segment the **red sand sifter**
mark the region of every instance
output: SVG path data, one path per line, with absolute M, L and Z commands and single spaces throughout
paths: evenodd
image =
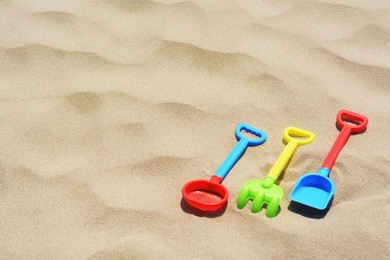
M 237 144 L 229 154 L 213 176 L 208 180 L 200 179 L 191 181 L 185 184 L 182 189 L 182 195 L 184 199 L 191 207 L 206 211 L 217 211 L 221 209 L 226 205 L 229 195 L 228 191 L 221 183 L 231 169 L 243 154 L 248 146 L 255 146 L 260 145 L 266 141 L 266 135 L 264 132 L 245 124 L 240 124 L 236 127 L 235 134 L 236 138 L 239 142 Z M 245 131 L 259 137 L 256 139 L 250 139 L 243 136 L 241 131 Z

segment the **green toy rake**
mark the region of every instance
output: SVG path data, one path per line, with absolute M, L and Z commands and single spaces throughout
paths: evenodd
M 237 206 L 240 210 L 247 204 L 249 200 L 253 200 L 251 210 L 254 214 L 260 212 L 263 206 L 267 205 L 266 216 L 271 218 L 276 216 L 280 202 L 284 194 L 282 189 L 275 183 L 281 173 L 293 155 L 298 146 L 299 146 L 311 143 L 316 138 L 313 133 L 294 127 L 288 127 L 284 130 L 283 137 L 287 144 L 283 151 L 271 169 L 268 175 L 262 180 L 255 179 L 249 181 L 242 187 L 237 200 Z

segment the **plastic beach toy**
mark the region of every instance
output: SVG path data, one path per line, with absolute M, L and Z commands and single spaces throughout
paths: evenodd
M 245 124 L 239 124 L 236 128 L 235 133 L 236 139 L 239 141 L 223 162 L 216 172 L 211 178 L 210 180 L 206 180 L 200 179 L 191 181 L 185 184 L 182 189 L 182 194 L 184 199 L 191 207 L 206 211 L 217 211 L 221 209 L 226 205 L 229 193 L 228 191 L 221 183 L 234 165 L 238 161 L 245 151 L 248 146 L 255 146 L 260 145 L 266 141 L 266 135 L 264 132 Z M 241 131 L 245 131 L 259 137 L 256 139 L 248 139 L 242 135 Z
M 329 153 L 322 166 L 318 171 L 317 174 L 313 173 L 306 174 L 300 177 L 296 183 L 290 195 L 290 199 L 295 202 L 317 209 L 322 210 L 326 209 L 328 204 L 333 196 L 335 191 L 335 186 L 332 180 L 328 177 L 338 155 L 352 133 L 358 133 L 364 130 L 368 123 L 367 117 L 346 110 L 342 110 L 338 112 L 336 121 L 341 130 L 339 135 Z M 344 122 L 356 123 L 359 125 L 351 125 Z
M 253 200 L 251 210 L 254 213 L 260 212 L 264 204 L 268 204 L 265 215 L 268 217 L 272 217 L 276 216 L 280 201 L 283 196 L 283 190 L 277 185 L 275 183 L 281 173 L 293 155 L 298 146 L 310 143 L 315 139 L 315 135 L 313 133 L 294 127 L 288 127 L 284 130 L 283 137 L 287 144 L 283 151 L 271 169 L 268 175 L 262 180 L 255 179 L 249 181 L 242 187 L 237 200 L 237 206 L 240 210 L 246 205 L 249 200 Z M 307 138 L 305 139 L 296 139 L 299 138 Z

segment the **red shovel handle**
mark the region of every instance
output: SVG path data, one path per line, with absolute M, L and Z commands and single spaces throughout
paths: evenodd
M 346 110 L 342 110 L 338 113 L 336 121 L 340 128 L 342 128 L 348 125 L 351 129 L 351 133 L 357 133 L 363 131 L 366 127 L 368 123 L 368 118 L 362 115 Z M 355 123 L 360 123 L 355 125 L 349 124 L 348 124 L 344 121 Z
M 338 114 L 336 120 L 337 123 L 341 129 L 341 131 L 338 137 L 334 143 L 329 153 L 322 166 L 330 171 L 334 164 L 338 155 L 344 146 L 348 139 L 351 133 L 357 133 L 363 131 L 366 127 L 368 122 L 368 118 L 362 115 L 349 111 L 345 110 L 341 110 Z M 345 122 L 350 122 L 355 124 L 348 124 Z

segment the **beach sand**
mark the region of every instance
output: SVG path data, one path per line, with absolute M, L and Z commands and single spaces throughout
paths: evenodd
M 14 0 L 0 2 L 0 117 L 1 172 L 0 185 L 0 259 L 326 259 L 388 259 L 390 252 L 390 127 L 390 1 L 384 1 L 122 1 L 43 1 Z M 291 207 L 289 194 L 300 175 L 318 170 L 339 133 L 335 125 L 337 111 L 346 109 L 368 116 L 369 122 L 366 132 L 351 137 L 339 156 L 330 176 L 337 188 L 330 210 L 322 214 L 306 214 Z M 211 215 L 195 213 L 182 201 L 181 188 L 186 182 L 195 179 L 209 179 L 236 143 L 234 131 L 238 123 L 247 123 L 267 133 L 267 141 L 262 146 L 249 148 L 222 183 L 231 192 L 225 212 Z M 314 132 L 317 138 L 313 143 L 298 148 L 279 183 L 284 192 L 279 214 L 274 218 L 267 218 L 263 211 L 254 215 L 248 206 L 239 211 L 235 202 L 241 187 L 247 181 L 265 176 L 285 146 L 282 141 L 283 129 L 290 125 Z

